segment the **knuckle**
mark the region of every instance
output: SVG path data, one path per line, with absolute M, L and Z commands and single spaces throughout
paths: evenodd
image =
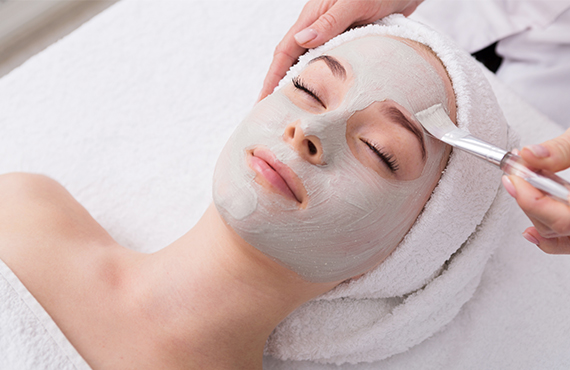
M 556 154 L 565 162 L 570 162 L 570 129 L 562 135 L 556 138 L 552 139 L 549 143 Z
M 565 158 L 569 158 L 570 156 L 570 141 L 567 140 L 563 138 L 559 138 L 554 140 L 554 144 L 557 151 Z
M 320 14 L 324 14 L 334 6 L 337 4 L 341 4 L 345 3 L 352 2 L 352 0 L 320 0 L 318 6 L 316 7 L 320 13 Z
M 319 17 L 318 22 L 323 28 L 328 29 L 335 29 L 337 28 L 339 23 L 337 18 L 332 14 L 328 12 Z

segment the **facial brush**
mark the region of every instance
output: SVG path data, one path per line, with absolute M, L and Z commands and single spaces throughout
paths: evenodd
M 507 174 L 518 176 L 522 178 L 534 187 L 546 193 L 553 198 L 566 204 L 569 205 L 570 183 L 551 172 L 546 170 L 533 170 L 528 167 L 520 156 L 502 149 L 475 137 L 463 130 L 457 127 L 450 119 L 443 108 L 442 104 L 437 104 L 420 112 L 415 115 L 418 120 L 429 134 L 439 140 L 445 143 L 474 155 L 487 161 L 497 166 Z

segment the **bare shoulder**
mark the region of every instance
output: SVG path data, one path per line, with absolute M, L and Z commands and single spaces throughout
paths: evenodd
M 51 317 L 64 334 L 87 360 L 97 358 L 91 355 L 90 348 L 97 353 L 97 342 L 105 347 L 106 334 L 113 333 L 117 326 L 113 316 L 125 295 L 125 261 L 131 262 L 133 253 L 120 246 L 109 235 L 73 197 L 62 185 L 46 176 L 20 173 L 0 175 L 0 257 L 10 268 Z M 94 340 L 94 332 L 105 332 Z
M 33 264 L 37 261 L 43 261 L 47 258 L 53 258 L 73 255 L 89 245 L 93 241 L 101 242 L 107 238 L 112 241 L 109 235 L 71 195 L 62 185 L 50 178 L 42 175 L 22 173 L 11 173 L 0 176 L 0 259 L 4 260 L 10 267 L 16 267 L 24 261 L 28 264 Z

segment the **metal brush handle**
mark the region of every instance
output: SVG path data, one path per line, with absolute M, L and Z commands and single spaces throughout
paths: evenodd
M 507 174 L 520 177 L 536 188 L 544 192 L 556 200 L 570 206 L 570 183 L 550 171 L 544 170 L 536 170 L 529 168 L 522 158 L 515 154 L 508 152 L 474 136 L 462 130 L 453 130 L 443 136 L 440 140 L 454 147 L 458 148 L 498 166 Z
M 488 161 L 498 166 L 508 152 L 503 149 L 499 148 L 494 145 L 473 136 L 462 130 L 455 130 L 444 135 L 440 140 L 450 145 L 461 149 L 480 158 Z
M 570 183 L 550 171 L 544 170 L 534 170 L 527 167 L 523 159 L 518 155 L 511 153 L 507 153 L 501 161 L 500 168 L 506 173 L 510 175 L 515 175 L 522 178 L 534 187 L 546 193 L 553 198 L 570 206 L 569 200 L 570 192 Z

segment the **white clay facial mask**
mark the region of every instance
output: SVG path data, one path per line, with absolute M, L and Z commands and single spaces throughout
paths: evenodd
M 447 106 L 446 91 L 442 79 L 433 66 L 409 46 L 397 40 L 381 36 L 369 36 L 345 43 L 326 54 L 343 64 L 346 73 L 344 81 L 323 59 L 312 63 L 298 77 L 323 100 L 323 106 L 305 91 L 288 84 L 258 104 L 234 132 L 219 158 L 214 175 L 214 202 L 225 221 L 246 241 L 273 259 L 312 282 L 327 282 L 340 281 L 368 271 L 387 257 L 411 227 L 429 196 L 440 174 L 440 167 L 444 154 L 444 145 L 416 130 L 415 134 L 394 114 L 393 107 L 406 112 L 408 117 L 437 103 Z M 314 79 L 310 74 L 317 73 L 329 73 L 327 78 Z M 339 83 L 347 89 L 325 90 Z

